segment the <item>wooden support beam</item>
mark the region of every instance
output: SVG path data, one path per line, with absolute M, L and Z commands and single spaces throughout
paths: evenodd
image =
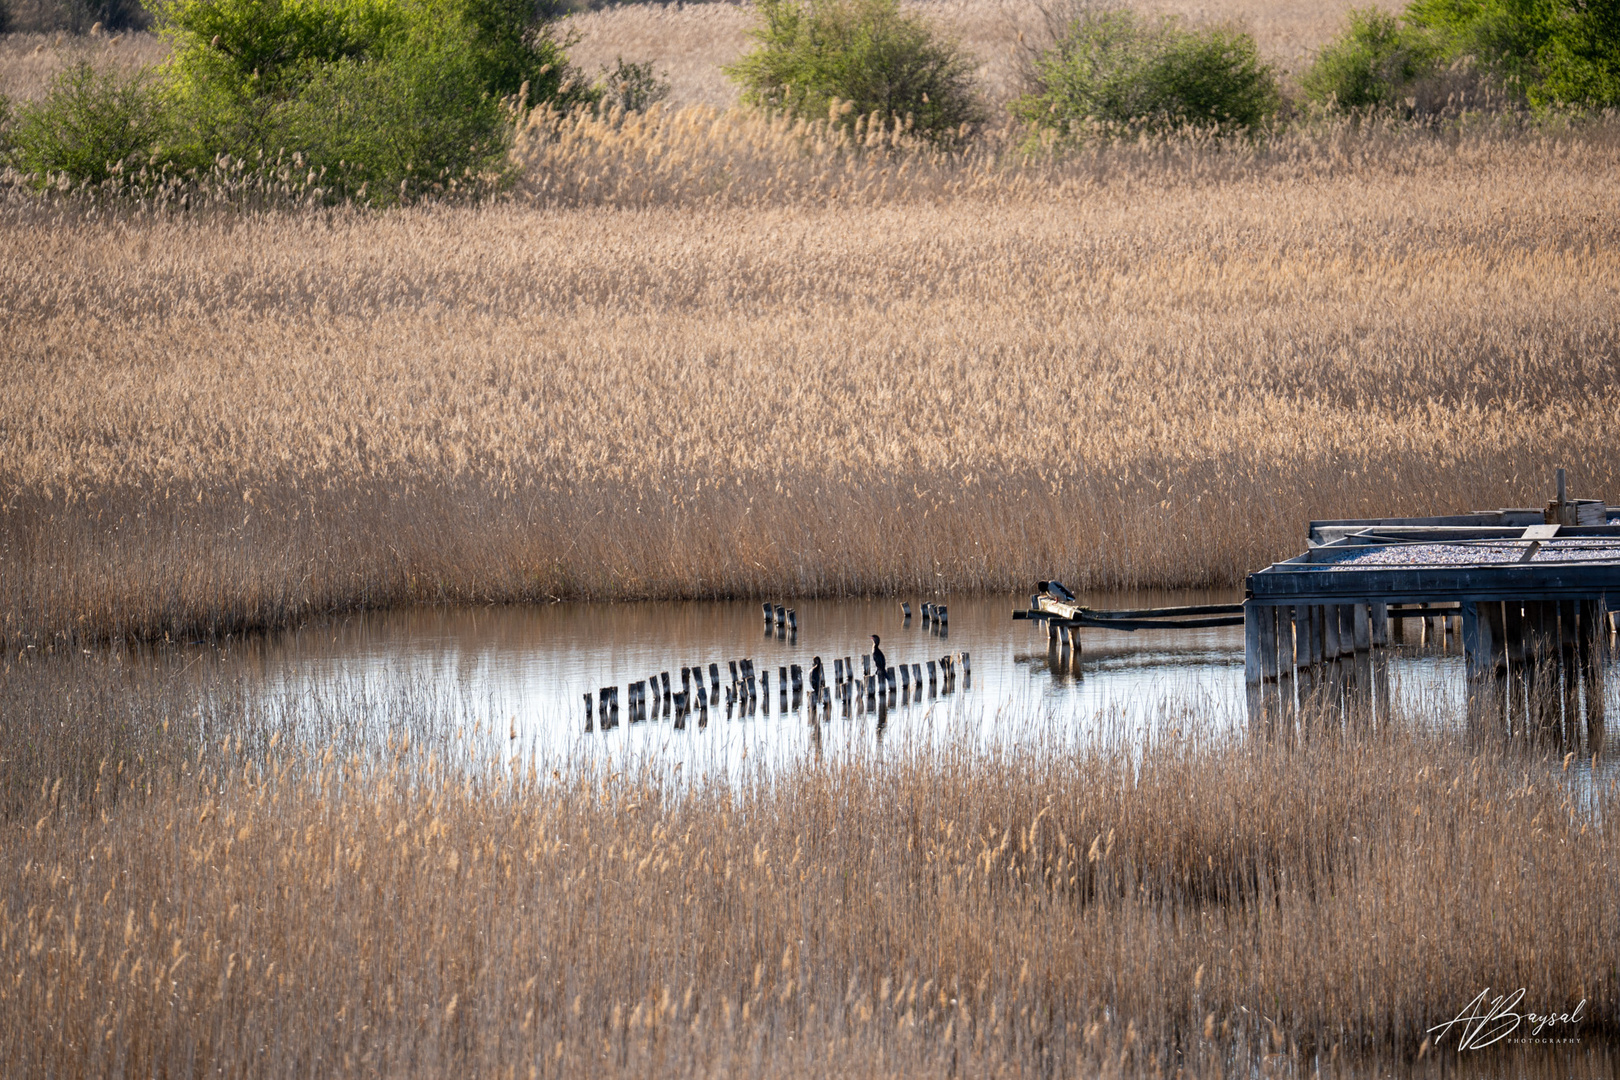
M 1263 673 L 1261 662 L 1262 641 L 1261 622 L 1261 607 L 1252 601 L 1247 601 L 1244 606 L 1245 662 L 1245 683 L 1252 687 L 1262 683 Z
M 1356 652 L 1369 652 L 1371 647 L 1371 629 L 1370 606 L 1366 604 L 1354 604 L 1352 608 L 1353 632 L 1353 645 Z
M 1293 605 L 1279 607 L 1278 628 L 1278 636 L 1279 652 L 1278 661 L 1280 676 L 1291 679 L 1298 664 L 1297 652 L 1298 648 L 1297 620 L 1303 609 Z
M 1562 697 L 1559 677 L 1558 608 L 1556 601 L 1535 601 L 1526 604 L 1526 620 L 1530 633 L 1532 705 L 1541 737 L 1555 741 L 1561 734 L 1561 713 Z
M 1579 601 L 1560 601 L 1559 606 L 1560 679 L 1563 692 L 1563 720 L 1566 745 L 1578 751 L 1580 747 L 1582 726 L 1581 707 L 1582 677 L 1580 659 Z
M 1339 616 L 1338 605 L 1323 605 L 1322 610 L 1323 623 L 1322 630 L 1322 657 L 1324 661 L 1337 659 L 1341 652 L 1339 636 Z
M 1500 601 L 1484 601 L 1476 604 L 1489 628 L 1489 662 L 1491 674 L 1498 679 L 1505 677 L 1508 669 L 1507 644 L 1507 633 L 1505 619 L 1506 605 Z
M 1466 713 L 1470 729 L 1483 732 L 1492 729 L 1492 719 L 1500 715 L 1500 703 L 1496 689 L 1494 631 L 1484 603 L 1469 601 L 1462 605 L 1462 638 L 1466 676 Z
M 1605 674 L 1608 657 L 1608 613 L 1602 599 L 1583 602 L 1580 612 L 1581 635 L 1580 648 L 1584 687 L 1587 751 L 1593 754 L 1601 753 L 1604 739 L 1605 719 Z
M 1523 602 L 1504 602 L 1504 632 L 1508 723 L 1511 730 L 1520 733 L 1526 726 L 1527 657 L 1525 619 Z
M 1373 647 L 1380 648 L 1387 646 L 1389 642 L 1389 617 L 1388 612 L 1389 604 L 1381 602 L 1376 602 L 1371 605 L 1370 616 L 1370 639 Z
M 1262 681 L 1276 681 L 1279 673 L 1277 624 L 1278 608 L 1274 606 L 1261 606 L 1256 611 L 1259 628 L 1259 659 Z M 1246 611 L 1245 620 L 1246 627 L 1250 614 Z

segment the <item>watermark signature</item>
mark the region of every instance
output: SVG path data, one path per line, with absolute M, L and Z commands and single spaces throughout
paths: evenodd
M 1427 1030 L 1436 1049 L 1454 1027 L 1459 1030 L 1457 1045 L 1458 1051 L 1477 1050 L 1503 1042 L 1520 1043 L 1556 1043 L 1579 1042 L 1573 1031 L 1584 1017 L 1587 1005 L 1585 998 L 1572 1010 L 1560 1013 L 1517 1012 L 1526 994 L 1525 988 L 1491 998 L 1491 988 L 1486 988 L 1453 1019 Z

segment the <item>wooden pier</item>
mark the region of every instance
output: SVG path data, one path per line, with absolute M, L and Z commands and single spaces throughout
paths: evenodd
M 1518 734 L 1541 734 L 1572 748 L 1600 749 L 1604 722 L 1604 673 L 1610 660 L 1620 599 L 1620 507 L 1567 497 L 1563 470 L 1558 471 L 1556 497 L 1543 506 L 1431 517 L 1310 521 L 1305 553 L 1247 575 L 1244 603 L 1128 610 L 1100 610 L 1085 606 L 1058 581 L 1042 581 L 1027 610 L 1013 611 L 1013 618 L 1044 622 L 1050 651 L 1065 665 L 1081 656 L 1081 629 L 1170 630 L 1242 625 L 1250 714 L 1269 721 L 1310 708 L 1356 717 L 1388 717 L 1390 696 L 1386 649 L 1414 642 L 1462 652 L 1468 687 L 1468 718 L 1472 725 Z
M 1373 660 L 1379 650 L 1402 641 L 1404 620 L 1425 619 L 1424 632 L 1459 633 L 1468 686 L 1468 720 L 1483 728 L 1548 735 L 1561 744 L 1580 748 L 1583 715 L 1587 744 L 1594 752 L 1601 744 L 1604 719 L 1603 676 L 1614 630 L 1613 610 L 1620 605 L 1620 507 L 1566 497 L 1561 474 L 1558 497 L 1540 509 L 1510 509 L 1451 516 L 1310 522 L 1307 552 L 1248 575 L 1244 607 L 1245 671 L 1253 712 L 1281 713 L 1321 686 L 1348 709 L 1387 707 L 1387 677 Z

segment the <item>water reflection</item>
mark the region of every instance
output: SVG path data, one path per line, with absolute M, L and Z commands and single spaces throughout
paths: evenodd
M 1048 642 L 1043 626 L 1009 618 L 1026 597 L 950 598 L 946 622 L 936 610 L 908 619 L 898 601 L 799 601 L 790 613 L 755 602 L 594 604 L 404 611 L 357 616 L 245 642 L 232 650 L 240 672 L 267 698 L 291 703 L 337 683 L 364 688 L 367 700 L 386 700 L 397 686 L 430 687 L 437 702 L 451 701 L 466 726 L 505 733 L 514 743 L 552 758 L 656 757 L 691 774 L 757 768 L 824 755 L 882 751 L 886 744 L 993 745 L 1037 740 L 1044 747 L 1195 724 L 1204 732 L 1243 731 L 1250 707 L 1243 684 L 1241 627 L 1145 631 L 1083 631 L 1078 646 Z M 1429 706 L 1428 715 L 1460 715 L 1466 698 L 1460 656 L 1413 644 L 1388 651 L 1389 664 L 1368 687 L 1383 715 L 1407 702 Z M 1088 596 L 1092 606 L 1128 608 L 1232 602 L 1234 593 L 1188 591 Z M 1296 701 L 1360 691 L 1354 679 L 1346 686 L 1289 686 Z M 881 634 L 889 666 L 884 678 L 869 666 L 870 634 Z

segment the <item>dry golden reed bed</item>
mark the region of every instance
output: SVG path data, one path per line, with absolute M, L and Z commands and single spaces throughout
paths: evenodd
M 449 731 L 421 701 L 394 701 L 372 742 L 352 736 L 378 709 L 334 691 L 301 717 L 327 724 L 310 743 L 214 695 L 194 714 L 162 673 L 113 660 L 20 660 L 0 674 L 7 745 L 32 744 L 42 756 L 0 764 L 8 822 L 0 836 L 0 1057 L 8 1075 L 804 1075 L 1114 1076 L 1612 1075 L 1620 1026 L 1620 870 L 1613 831 L 1620 802 L 1613 779 L 1497 744 L 1409 733 L 1441 717 L 1402 717 L 1387 731 L 1312 724 L 1298 741 L 1210 740 L 1188 732 L 1081 752 L 907 749 L 786 766 L 780 775 L 684 786 L 664 768 L 535 761 L 503 732 Z M 1571 1011 L 1584 998 L 1583 1020 L 1552 1031 L 1576 1042 L 1458 1053 L 1459 1031 L 1429 1036 L 1484 989 L 1527 991 L 1520 1011 Z
M 1054 574 L 1075 587 L 1224 584 L 1299 547 L 1306 518 L 1538 504 L 1562 464 L 1579 494 L 1620 494 L 1617 470 L 1620 127 L 1603 121 L 1568 133 L 1306 127 L 1256 150 L 1179 141 L 1108 148 L 1019 166 L 985 148 L 951 159 L 905 150 L 799 152 L 781 124 L 696 108 L 639 120 L 538 122 L 520 148 L 527 178 L 506 202 L 391 212 L 104 210 L 14 196 L 0 212 L 0 631 L 7 642 L 187 633 L 277 624 L 363 603 L 1014 590 Z

